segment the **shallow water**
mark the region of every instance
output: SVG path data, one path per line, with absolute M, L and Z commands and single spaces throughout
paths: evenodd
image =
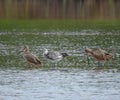
M 32 33 L 19 32 L 17 33 L 12 32 L 4 33 L 4 32 L 0 34 L 0 100 L 75 100 L 119 100 L 120 96 L 120 42 L 120 38 L 119 34 L 109 33 L 103 33 L 95 31 L 89 30 L 84 30 L 81 32 L 64 32 Z M 113 54 L 114 58 L 107 62 L 105 62 L 103 67 L 99 68 L 97 66 L 97 61 L 91 56 L 89 56 L 90 64 L 90 68 L 88 65 L 87 59 L 85 55 L 85 47 L 92 47 L 90 48 L 98 47 L 102 48 Z M 23 54 L 19 53 L 26 44 L 30 46 L 30 51 L 38 56 L 43 63 L 44 67 L 39 69 L 28 70 L 29 66 L 23 58 Z M 46 60 L 43 56 L 43 47 L 52 50 L 57 50 L 61 52 L 66 52 L 70 55 L 66 58 L 57 63 L 55 69 L 52 64 Z
M 38 56 L 44 64 L 46 66 L 47 66 L 51 67 L 50 62 L 49 64 L 43 56 L 43 48 L 46 48 L 50 50 L 55 50 L 68 53 L 68 55 L 70 56 L 56 64 L 58 65 L 56 66 L 63 67 L 65 66 L 70 67 L 88 67 L 87 57 L 85 55 L 85 49 L 86 47 L 95 48 L 101 48 L 105 50 L 114 55 L 114 59 L 104 63 L 104 66 L 107 67 L 119 67 L 120 65 L 120 37 L 119 33 L 117 34 L 115 34 L 111 32 L 107 33 L 103 32 L 99 32 L 91 30 L 84 30 L 80 32 L 47 32 L 39 33 L 41 32 L 31 33 L 19 32 L 15 33 L 10 32 L 6 33 L 2 32 L 0 35 L 0 67 L 6 67 L 8 68 L 14 66 L 12 67 L 17 67 L 19 68 L 27 66 L 22 56 L 22 53 L 18 53 L 24 46 L 25 45 L 29 45 L 30 49 L 30 51 Z M 90 61 L 90 65 L 91 67 L 95 66 L 94 67 L 98 66 L 97 63 L 97 61 L 91 56 L 89 56 Z
M 1 69 L 0 72 L 0 100 L 119 100 L 120 96 L 120 74 L 116 69 L 108 70 L 85 70 L 77 68 L 66 68 L 50 69 L 46 69 L 42 68 L 44 69 L 34 70 L 17 70 L 13 69 L 13 70 L 8 69 L 4 70 Z

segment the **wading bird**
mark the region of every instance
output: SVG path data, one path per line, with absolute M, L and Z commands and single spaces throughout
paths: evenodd
M 32 54 L 29 50 L 29 47 L 26 45 L 23 49 L 24 55 L 23 56 L 29 64 L 30 64 L 36 68 L 40 67 L 42 64 L 41 62 L 36 55 Z
M 45 48 L 44 47 L 44 52 L 43 53 L 44 57 L 51 61 L 52 62 L 57 62 L 68 56 L 68 54 L 66 53 L 61 53 L 57 51 L 49 51 Z
M 87 54 L 87 56 L 89 52 L 95 59 L 96 57 L 96 59 L 98 62 L 98 66 L 102 66 L 100 64 L 101 61 L 107 61 L 113 58 L 113 55 L 102 49 L 98 48 L 90 49 L 92 48 L 86 48 L 85 51 Z

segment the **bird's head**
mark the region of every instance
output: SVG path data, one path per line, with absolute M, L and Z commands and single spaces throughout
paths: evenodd
M 86 48 L 85 51 L 87 53 L 92 53 L 92 49 L 88 48 Z
M 29 46 L 27 45 L 25 45 L 23 49 L 23 52 L 28 52 L 29 50 Z
M 48 54 L 48 50 L 45 48 L 43 48 L 43 54 Z
M 65 57 L 70 56 L 66 53 L 61 53 L 63 57 Z

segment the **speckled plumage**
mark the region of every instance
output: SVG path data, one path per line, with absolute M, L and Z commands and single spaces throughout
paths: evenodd
M 113 55 L 104 50 L 99 48 L 96 48 L 92 49 L 88 48 L 85 50 L 88 54 L 89 53 L 95 58 L 99 61 L 105 61 L 109 60 L 113 58 Z
M 36 55 L 32 54 L 29 50 L 29 47 L 27 46 L 25 46 L 23 50 L 24 54 L 23 56 L 26 60 L 27 62 L 35 65 L 41 65 L 42 63 L 41 62 Z

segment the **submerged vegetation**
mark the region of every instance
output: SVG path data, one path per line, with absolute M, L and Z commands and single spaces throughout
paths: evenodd
M 68 52 L 70 56 L 65 59 L 64 59 L 57 64 L 60 67 L 84 67 L 88 66 L 87 60 L 84 54 L 85 53 L 84 51 L 86 47 L 93 47 L 91 48 L 98 47 L 103 48 L 109 52 L 114 54 L 114 59 L 110 60 L 111 61 L 104 63 L 105 67 L 115 68 L 116 67 L 118 68 L 120 65 L 120 35 L 119 37 L 120 31 L 120 21 L 118 20 L 111 20 L 113 21 L 107 20 L 77 20 L 46 20 L 48 19 L 35 20 L 19 19 L 21 20 L 15 19 L 1 19 L 0 22 L 0 48 L 0 67 L 9 68 L 14 67 L 23 68 L 28 67 L 28 66 L 25 60 L 23 59 L 22 54 L 18 54 L 18 52 L 22 49 L 25 44 L 29 45 L 32 52 L 38 55 L 42 62 L 43 62 L 44 66 L 48 67 L 53 66 L 48 62 L 46 61 L 42 55 L 44 47 L 48 49 L 64 51 Z M 90 57 L 90 67 L 97 66 L 97 61 L 92 57 Z
M 95 34 L 91 35 L 80 35 L 80 33 L 79 33 L 76 35 L 75 35 L 71 33 L 70 35 L 66 33 L 68 32 L 56 34 L 40 32 L 36 33 L 28 33 L 20 32 L 16 33 L 0 34 L 0 46 L 1 44 L 0 53 L 0 61 L 1 59 L 0 66 L 3 67 L 17 67 L 21 68 L 28 67 L 27 63 L 26 62 L 23 58 L 22 56 L 22 52 L 21 54 L 18 53 L 26 44 L 30 46 L 30 50 L 37 55 L 46 67 L 50 67 L 51 65 L 43 56 L 43 48 L 45 48 L 53 50 L 57 50 L 63 52 L 67 52 L 70 56 L 65 59 L 61 60 L 63 61 L 58 62 L 58 66 L 61 67 L 88 67 L 87 60 L 84 54 L 85 54 L 85 51 L 84 51 L 86 47 L 93 47 L 91 48 L 98 47 L 103 48 L 114 55 L 114 59 L 111 60 L 105 63 L 105 67 L 115 67 L 113 68 L 120 66 L 120 57 L 119 53 L 120 49 L 119 47 L 120 43 L 120 39 L 119 35 L 108 35 L 103 34 L 99 35 Z M 90 56 L 90 66 L 93 67 L 97 66 L 97 62 L 94 58 Z

